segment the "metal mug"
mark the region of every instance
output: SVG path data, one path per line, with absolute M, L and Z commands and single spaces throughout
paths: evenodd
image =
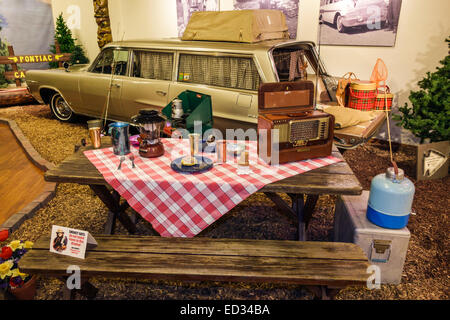
M 102 124 L 103 126 L 102 120 L 98 119 L 94 119 L 96 120 L 91 120 L 87 121 L 90 139 L 93 146 L 96 149 L 101 147 L 101 134 Z
M 129 129 L 129 124 L 124 122 L 114 122 L 109 125 L 109 134 L 110 132 L 113 147 L 113 151 L 115 155 L 126 155 L 130 153 Z

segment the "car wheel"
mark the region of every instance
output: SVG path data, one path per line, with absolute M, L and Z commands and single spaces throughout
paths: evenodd
M 339 33 L 341 33 L 345 32 L 345 28 L 346 29 L 344 25 L 343 24 L 343 18 L 342 16 L 338 16 L 336 22 L 336 26 Z
M 50 101 L 50 108 L 53 115 L 59 120 L 65 122 L 69 122 L 73 120 L 75 116 L 75 115 L 67 103 L 64 99 L 59 93 L 55 93 L 52 97 Z

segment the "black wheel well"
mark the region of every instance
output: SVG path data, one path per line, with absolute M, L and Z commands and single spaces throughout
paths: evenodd
M 45 88 L 41 88 L 43 89 L 40 89 L 40 95 L 45 104 L 49 104 L 52 96 L 56 93 L 58 93 L 58 92 L 52 89 Z

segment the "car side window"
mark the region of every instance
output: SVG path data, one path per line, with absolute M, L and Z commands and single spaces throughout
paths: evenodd
M 256 91 L 258 90 L 261 80 L 255 64 L 252 58 L 246 57 L 224 56 L 194 55 L 196 54 L 180 54 L 179 68 L 178 73 L 178 81 L 183 82 L 188 82 L 223 87 Z
M 128 50 L 122 49 L 107 49 L 102 52 L 94 67 L 91 70 L 91 72 L 98 73 L 107 74 L 111 74 L 113 67 L 115 70 L 114 75 L 126 75 L 128 62 Z
M 134 53 L 133 67 L 132 76 L 135 77 L 149 79 L 164 80 L 168 81 L 172 80 L 174 54 L 167 52 L 148 51 L 140 50 L 135 50 Z

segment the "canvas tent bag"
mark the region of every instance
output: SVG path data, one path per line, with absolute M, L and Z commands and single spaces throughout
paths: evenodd
M 196 40 L 219 41 L 240 42 L 251 43 L 274 39 L 289 39 L 289 35 L 284 14 L 278 10 L 238 10 L 234 11 L 212 11 L 194 12 L 191 17 L 181 40 Z

